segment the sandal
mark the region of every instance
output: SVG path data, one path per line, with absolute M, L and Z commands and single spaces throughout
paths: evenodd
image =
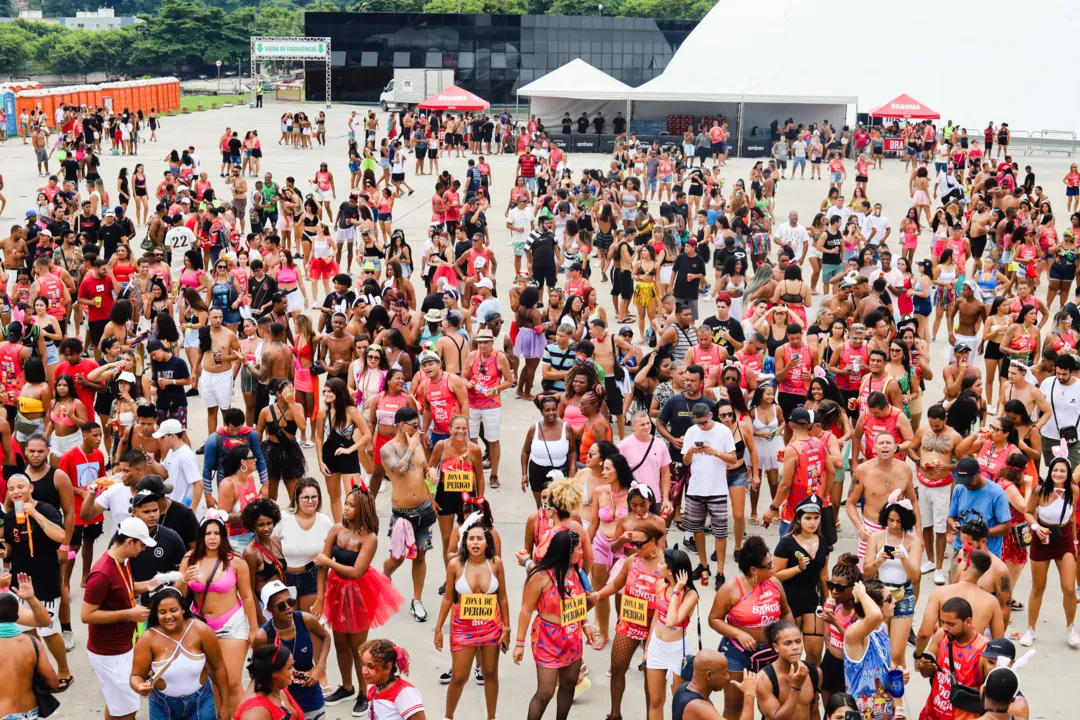
M 500 485 L 498 478 L 498 476 L 492 475 L 489 479 L 489 487 L 492 489 L 499 489 Z
M 67 677 L 59 679 L 58 683 L 59 687 L 57 692 L 62 692 L 66 690 L 75 682 L 75 678 L 72 676 Z
M 753 515 L 748 519 L 748 523 L 751 525 L 758 526 L 759 524 L 759 520 L 757 516 Z
M 1014 599 L 1011 603 L 1010 607 L 1012 611 L 1020 611 L 1025 609 L 1025 604 L 1022 602 Z
M 603 651 L 609 642 L 609 638 L 598 638 L 598 641 L 592 644 L 591 647 L 596 651 Z

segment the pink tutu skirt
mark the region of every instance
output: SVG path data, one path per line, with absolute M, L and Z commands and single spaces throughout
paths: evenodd
M 323 616 L 328 622 L 333 631 L 343 633 L 357 633 L 384 625 L 402 606 L 404 599 L 388 577 L 374 568 L 369 568 L 363 576 L 356 580 L 344 579 L 330 569 L 327 577 L 323 610 Z

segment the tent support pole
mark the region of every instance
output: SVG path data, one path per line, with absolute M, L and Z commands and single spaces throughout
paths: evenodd
M 627 102 L 627 109 L 626 113 L 627 127 L 629 133 L 629 124 L 632 117 L 632 98 L 628 93 Z
M 736 124 L 737 144 L 737 156 L 741 157 L 742 145 L 742 131 L 744 107 L 744 103 L 740 102 L 738 105 L 738 111 Z
M 514 123 L 517 123 L 518 119 L 519 112 L 520 96 L 519 94 L 515 93 L 515 108 Z

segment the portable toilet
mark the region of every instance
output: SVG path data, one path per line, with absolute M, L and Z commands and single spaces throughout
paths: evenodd
M 89 97 L 86 85 L 77 86 L 78 106 L 85 108 L 89 105 Z
M 153 90 L 154 80 L 141 80 L 139 83 L 139 89 L 144 115 L 147 115 L 152 107 L 156 107 L 153 96 Z
M 0 128 L 6 135 L 15 136 L 18 134 L 18 113 L 16 107 L 16 99 L 14 90 L 9 87 L 2 87 L 0 90 L 0 102 L 6 115 L 6 122 L 4 127 Z
M 150 89 L 153 101 L 152 108 L 159 114 L 166 112 L 165 91 L 167 86 L 159 79 L 152 82 Z

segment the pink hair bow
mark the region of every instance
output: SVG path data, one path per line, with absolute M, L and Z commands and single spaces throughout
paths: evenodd
M 826 378 L 827 374 L 824 368 L 820 366 L 816 366 L 814 370 L 814 378 Z
M 890 495 L 888 499 L 888 505 L 898 505 L 907 509 L 908 510 L 913 512 L 913 506 L 911 502 L 908 498 L 901 498 L 902 493 L 902 489 L 895 489 Z
M 226 524 L 228 519 L 229 513 L 223 510 L 215 508 L 210 508 L 206 510 L 202 523 L 205 524 L 206 522 L 215 520 L 221 522 L 222 524 Z
M 1067 459 L 1069 454 L 1068 450 L 1068 446 L 1065 440 L 1061 439 L 1058 445 L 1051 450 L 1055 458 L 1062 458 Z
M 656 500 L 653 489 L 645 483 L 638 481 L 632 481 L 630 487 L 631 490 L 637 489 L 641 493 L 643 497 L 647 497 L 652 500 Z

